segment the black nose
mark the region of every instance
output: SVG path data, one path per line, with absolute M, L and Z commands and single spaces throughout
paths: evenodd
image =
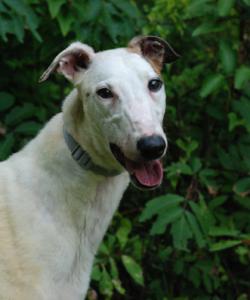
M 164 152 L 166 147 L 166 143 L 162 137 L 157 135 L 151 135 L 153 136 L 149 136 L 141 138 L 137 143 L 137 147 L 141 154 L 144 159 L 149 160 L 153 160 L 158 158 L 161 157 Z

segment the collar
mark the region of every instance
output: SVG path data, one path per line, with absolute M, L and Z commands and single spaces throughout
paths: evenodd
M 120 172 L 118 171 L 105 169 L 95 164 L 94 163 L 88 153 L 80 146 L 69 132 L 63 126 L 63 131 L 64 139 L 71 153 L 72 157 L 78 164 L 82 169 L 89 171 L 91 171 L 99 175 L 106 176 L 115 176 L 120 174 Z

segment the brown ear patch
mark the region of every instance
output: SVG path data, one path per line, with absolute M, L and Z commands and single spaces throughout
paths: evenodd
M 157 73 L 160 73 L 165 63 L 169 63 L 173 62 L 179 58 L 179 56 L 169 44 L 161 38 L 153 36 L 138 36 L 140 37 L 136 37 L 131 40 L 128 46 L 129 51 L 137 53 L 141 55 L 147 60 L 148 60 Z
M 160 74 L 162 69 L 163 61 L 162 63 L 162 58 L 158 55 L 151 55 L 149 56 L 144 54 L 142 50 L 139 46 L 136 45 L 132 46 L 129 45 L 128 50 L 129 52 L 136 53 L 144 57 L 151 65 L 157 74 Z

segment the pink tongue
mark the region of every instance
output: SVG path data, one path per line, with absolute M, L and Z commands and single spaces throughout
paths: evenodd
M 127 160 L 126 162 L 126 166 L 129 172 L 134 175 L 139 182 L 143 185 L 149 187 L 157 186 L 157 185 L 161 184 L 163 176 L 163 171 L 161 162 L 158 160 L 153 161 L 149 162 L 140 163 L 135 163 L 131 161 Z

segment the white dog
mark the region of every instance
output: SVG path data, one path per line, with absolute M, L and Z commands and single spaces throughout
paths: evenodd
M 178 56 L 166 42 L 157 37 L 147 36 L 134 38 L 127 47 L 95 53 L 92 48 L 79 42 L 73 43 L 56 57 L 40 80 L 45 81 L 53 71 L 57 71 L 73 82 L 75 87 L 64 102 L 63 111 L 52 118 L 40 133 L 19 152 L 0 164 L 0 300 L 85 300 L 94 256 L 130 179 L 140 188 L 146 189 L 157 187 L 162 181 L 163 173 L 160 159 L 167 149 L 167 140 L 162 128 L 162 124 L 165 108 L 165 91 L 159 74 L 164 64 L 174 61 Z

